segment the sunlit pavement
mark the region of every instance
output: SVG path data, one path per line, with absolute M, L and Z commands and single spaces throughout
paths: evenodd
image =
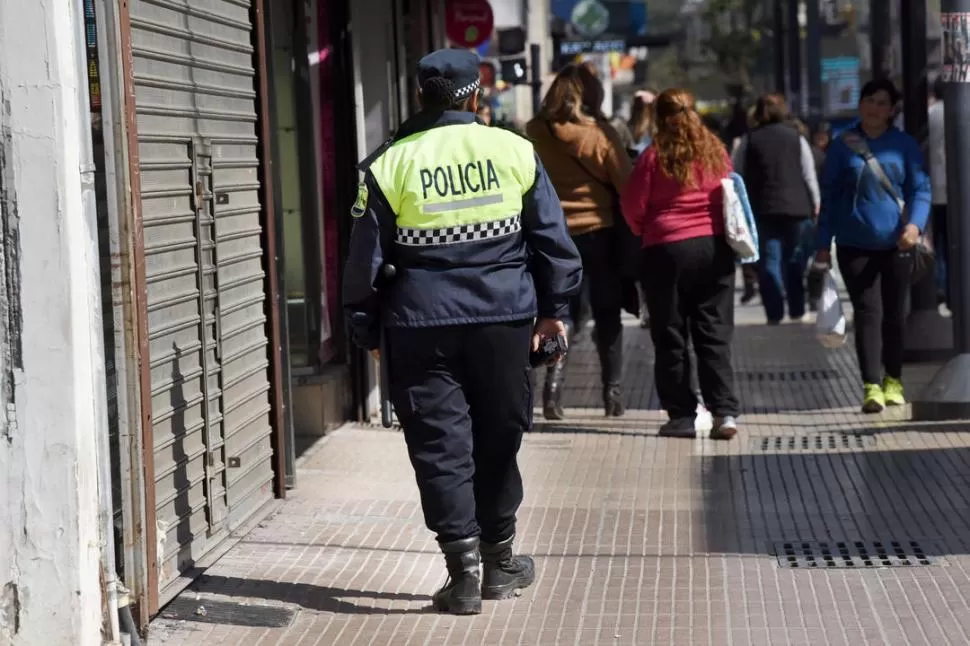
M 444 581 L 443 562 L 423 524 L 413 477 L 399 431 L 350 425 L 325 438 L 302 457 L 297 486 L 275 514 L 249 533 L 152 624 L 148 644 L 316 644 L 320 645 L 489 644 L 599 645 L 638 644 L 970 644 L 968 493 L 970 482 L 970 435 L 965 424 L 919 425 L 908 422 L 908 406 L 872 417 L 857 413 L 861 388 L 851 346 L 827 351 L 816 342 L 811 322 L 765 327 L 758 303 L 739 309 L 734 358 L 744 413 L 741 434 L 732 442 L 662 439 L 655 432 L 665 418 L 654 394 L 650 336 L 631 319 L 625 329 L 627 416 L 606 421 L 599 406 L 599 369 L 589 338 L 572 350 L 566 392 L 567 420 L 547 425 L 536 412 L 537 428 L 525 438 L 521 456 L 527 491 L 520 517 L 520 548 L 538 557 L 537 583 L 511 602 L 486 602 L 482 616 L 459 618 L 429 613 L 430 593 Z M 932 375 L 935 366 L 908 366 L 905 382 L 911 395 Z

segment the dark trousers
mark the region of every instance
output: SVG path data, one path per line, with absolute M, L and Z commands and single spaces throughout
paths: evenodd
M 935 253 L 935 267 L 937 290 L 943 297 L 948 306 L 950 302 L 950 291 L 948 271 L 948 249 L 947 204 L 934 204 L 932 208 L 932 222 L 933 242 Z
M 407 447 L 416 478 L 427 526 L 441 543 L 476 536 L 489 543 L 499 543 L 515 534 L 516 514 L 524 495 L 517 458 L 522 436 L 532 425 L 532 390 L 529 356 L 533 324 L 529 320 L 511 323 L 388 330 L 392 402 L 402 426 Z
M 864 384 L 882 384 L 884 366 L 886 376 L 900 379 L 902 372 L 907 296 L 910 290 L 912 259 L 899 256 L 895 250 L 869 250 L 838 245 L 837 250 L 838 265 L 853 304 L 856 351 Z
M 576 236 L 573 239 L 582 258 L 585 286 L 587 290 L 589 311 L 595 323 L 596 345 L 600 360 L 602 384 L 604 388 L 620 385 L 622 379 L 622 333 L 621 312 L 623 300 L 622 283 L 618 269 L 613 234 L 611 230 L 606 229 Z M 573 319 L 578 325 L 582 323 L 580 312 L 582 308 L 580 298 L 575 298 L 572 307 Z
M 811 219 L 780 215 L 769 215 L 758 218 L 758 230 L 761 256 L 759 284 L 762 302 L 768 322 L 777 322 L 784 319 L 786 300 L 790 317 L 796 319 L 805 315 L 805 276 L 808 259 L 804 243 L 806 231 L 812 227 Z
M 734 323 L 735 255 L 722 236 L 709 236 L 644 248 L 643 256 L 643 279 L 651 322 L 651 334 L 655 350 L 655 384 L 662 405 L 672 419 L 694 417 L 698 401 L 691 384 L 692 369 L 688 343 L 692 339 L 698 362 L 698 378 L 705 404 L 715 416 L 735 416 L 739 414 L 739 402 L 735 393 L 731 351 Z

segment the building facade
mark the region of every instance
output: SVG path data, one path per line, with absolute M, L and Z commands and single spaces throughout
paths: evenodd
M 7 409 L 0 444 L 0 643 L 112 643 L 133 626 L 141 627 L 249 527 L 263 518 L 294 485 L 296 447 L 350 419 L 366 419 L 376 410 L 375 365 L 347 342 L 340 306 L 341 275 L 358 175 L 355 165 L 417 108 L 413 69 L 420 54 L 443 44 L 443 0 L 11 0 L 0 5 L 0 197 L 4 240 L 0 278 L 0 389 Z

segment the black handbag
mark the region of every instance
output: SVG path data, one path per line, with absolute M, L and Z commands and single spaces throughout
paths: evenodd
M 899 196 L 878 160 L 872 153 L 863 138 L 856 133 L 848 132 L 841 137 L 849 148 L 862 157 L 867 166 L 876 176 L 882 187 L 895 201 L 900 213 L 900 217 L 904 227 L 908 224 L 909 220 L 908 208 L 904 200 Z M 928 231 L 923 231 L 914 247 L 896 252 L 899 260 L 912 263 L 911 283 L 916 284 L 933 271 L 935 264 L 935 253 L 930 236 Z

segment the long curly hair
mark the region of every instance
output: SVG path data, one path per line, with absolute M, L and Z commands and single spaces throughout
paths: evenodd
M 660 168 L 664 174 L 675 179 L 682 187 L 697 187 L 698 180 L 695 163 L 699 163 L 699 169 L 705 177 L 724 175 L 729 168 L 724 145 L 703 123 L 695 108 L 695 97 L 686 89 L 674 88 L 663 91 L 657 98 L 654 105 L 656 134 L 653 140 Z

